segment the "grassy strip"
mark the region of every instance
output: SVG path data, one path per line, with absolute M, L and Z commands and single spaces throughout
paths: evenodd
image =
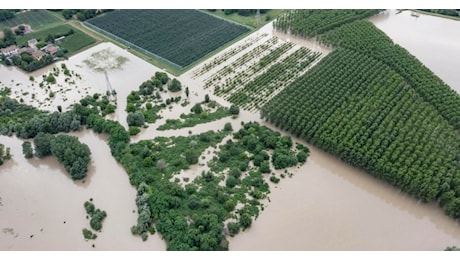
M 167 119 L 165 124 L 158 127 L 157 130 L 161 130 L 178 129 L 183 128 L 192 127 L 196 125 L 214 121 L 221 119 L 225 117 L 231 116 L 230 110 L 223 107 L 219 107 L 215 112 L 209 113 L 205 112 L 198 114 L 194 113 L 186 114 L 188 115 L 183 114 L 179 117 L 182 119 Z
M 88 47 L 88 46 L 92 46 L 92 44 L 96 43 L 96 40 L 88 35 L 82 32 L 77 29 L 74 29 L 75 33 L 69 36 L 64 40 L 60 46 L 68 50 L 67 56 L 71 56 Z
M 0 29 L 8 28 L 16 26 L 20 24 L 27 24 L 31 26 L 32 30 L 40 30 L 46 28 L 52 27 L 60 23 L 60 20 L 53 15 L 47 10 L 31 10 L 33 11 L 28 11 L 18 14 L 14 18 L 1 22 L 0 23 Z
M 231 21 L 247 26 L 253 28 L 259 28 L 270 22 L 275 19 L 286 10 L 282 9 L 273 9 L 266 12 L 267 13 L 260 14 L 260 21 L 259 25 L 256 25 L 255 20 L 255 13 L 254 15 L 246 16 L 242 16 L 237 13 L 233 13 L 229 15 L 225 15 L 224 11 L 222 9 L 218 9 L 213 12 L 206 10 L 204 10 L 206 13 Z

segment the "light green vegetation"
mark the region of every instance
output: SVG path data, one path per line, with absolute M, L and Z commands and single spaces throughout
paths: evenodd
M 94 39 L 81 31 L 69 25 L 65 24 L 61 24 L 59 25 L 31 33 L 17 38 L 17 44 L 20 46 L 27 46 L 27 41 L 31 39 L 37 39 L 38 41 L 47 42 L 50 36 L 57 38 L 62 35 L 69 35 L 61 42 L 55 44 L 68 51 L 67 55 L 70 56 L 74 54 L 78 51 L 96 42 Z M 72 31 L 74 33 L 68 33 Z
M 229 132 L 210 132 L 184 137 L 158 137 L 152 140 L 145 140 L 125 147 L 120 161 L 129 173 L 131 183 L 137 187 L 138 193 L 136 201 L 139 213 L 138 224 L 132 227 L 132 232 L 141 236 L 143 240 L 147 239 L 149 228 L 154 227 L 168 243 L 168 250 L 227 250 L 228 244 L 223 234 L 224 221 L 229 220 L 228 228 L 231 235 L 236 235 L 239 231 L 249 228 L 264 206 L 261 202 L 266 199 L 271 189 L 265 179 L 278 180 L 279 173 L 275 173 L 274 169 L 283 169 L 294 166 L 299 163 L 297 154 L 302 154 L 300 158 L 308 157 L 308 149 L 300 145 L 295 146 L 290 138 L 255 123 L 246 123 L 241 130 L 229 136 Z M 201 172 L 195 178 L 181 184 L 180 173 L 198 162 L 206 149 L 216 149 L 209 164 L 210 170 Z M 220 145 L 216 146 L 226 135 L 228 139 Z
M 0 22 L 0 30 L 6 28 L 10 28 L 16 26 L 20 24 L 27 24 L 31 26 L 32 30 L 36 31 L 39 30 L 44 29 L 60 24 L 61 20 L 56 17 L 46 10 L 31 10 L 16 15 L 14 18 L 10 19 Z
M 247 16 L 239 15 L 237 11 L 229 14 L 225 14 L 225 10 L 217 9 L 213 11 L 207 10 L 203 10 L 206 12 L 219 17 L 230 20 L 234 22 L 248 26 L 254 28 L 258 28 L 277 18 L 281 14 L 287 10 L 281 9 L 273 9 L 260 12 L 260 17 L 259 24 L 256 24 L 256 16 L 255 12 L 254 12 Z
M 197 104 L 192 108 L 192 113 L 186 114 L 181 114 L 180 117 L 182 119 L 167 119 L 165 124 L 161 125 L 156 129 L 159 130 L 178 129 L 183 128 L 192 127 L 196 125 L 205 123 L 221 119 L 232 115 L 229 108 L 222 107 L 214 101 L 210 101 L 209 103 Z M 204 105 L 205 109 L 201 108 Z

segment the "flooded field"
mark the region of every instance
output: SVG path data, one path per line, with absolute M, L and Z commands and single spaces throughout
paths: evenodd
M 460 228 L 456 222 L 444 215 L 436 205 L 425 205 L 372 177 L 309 145 L 311 152 L 306 164 L 296 170 L 293 177 L 282 180 L 270 194 L 271 201 L 250 229 L 230 239 L 230 250 L 442 250 L 447 246 L 460 245 Z M 13 158 L 0 167 L 0 250 L 91 250 L 94 243 L 96 250 L 166 250 L 166 245 L 158 234 L 149 237 L 147 243 L 131 235 L 130 227 L 136 223 L 137 215 L 135 201 L 136 190 L 130 184 L 127 174 L 111 155 L 105 137 L 86 130 L 74 135 L 90 147 L 92 154 L 88 177 L 85 182 L 73 182 L 55 158 L 25 160 L 21 148 L 22 140 L 0 135 L 0 142 L 11 148 Z M 110 43 L 103 43 L 71 58 L 65 63 L 68 68 L 81 76 L 77 89 L 66 96 L 70 105 L 86 94 L 103 93 L 108 89 L 104 73 L 94 72 L 82 62 L 96 52 L 109 48 L 115 53 L 128 59 L 119 69 L 107 72 L 110 83 L 117 93 L 117 109 L 113 117 L 126 127 L 126 96 L 154 74 L 159 69 Z M 205 93 L 225 107 L 229 105 L 227 101 L 213 95 L 211 89 L 203 89 L 205 78 L 250 50 L 249 48 L 200 77 L 193 78 L 193 71 L 189 71 L 178 77 L 184 87 L 190 87 L 190 104 L 184 108 L 177 104 L 161 112 L 163 117 L 133 138 L 132 142 L 161 136 L 174 136 L 222 129 L 226 122 L 232 122 L 233 129 L 237 130 L 243 121 L 260 121 L 258 113 L 242 111 L 237 119 L 227 118 L 193 127 L 176 130 L 160 131 L 155 129 L 169 118 L 178 118 L 181 113 L 188 113 L 192 105 L 203 100 Z M 82 228 L 90 228 L 83 206 L 84 201 L 94 198 L 94 204 L 108 213 L 101 232 L 96 240 L 87 242 L 83 239 Z M 29 75 L 16 69 L 0 66 L 0 82 L 14 91 L 25 92 L 30 83 Z M 54 102 L 48 102 L 50 110 L 54 111 L 57 104 L 67 104 L 56 95 Z M 268 33 L 267 37 L 273 37 L 273 30 L 270 25 L 264 27 L 260 33 Z M 44 73 L 49 73 L 51 67 L 31 74 L 37 79 Z M 197 166 L 183 174 L 194 177 L 193 170 L 202 172 Z
M 393 41 L 406 49 L 415 56 L 452 88 L 460 93 L 460 75 L 457 71 L 460 66 L 460 35 L 457 33 L 460 29 L 460 21 L 453 20 L 434 16 L 421 14 L 417 17 L 411 15 L 411 11 L 406 11 L 399 13 L 395 10 L 388 10 L 383 13 L 373 17 L 369 20 L 387 34 Z

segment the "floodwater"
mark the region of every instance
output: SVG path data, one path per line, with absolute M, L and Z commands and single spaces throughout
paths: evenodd
M 166 250 L 166 245 L 158 235 L 149 236 L 147 242 L 142 242 L 141 237 L 133 237 L 129 228 L 137 223 L 137 208 L 135 204 L 136 191 L 134 187 L 130 185 L 128 177 L 122 166 L 117 163 L 110 153 L 109 148 L 104 137 L 99 136 L 90 131 L 86 130 L 73 135 L 78 136 L 81 142 L 87 144 L 92 152 L 88 175 L 85 179 L 85 183 L 72 181 L 61 164 L 57 162 L 56 157 L 49 157 L 41 160 L 34 158 L 28 160 L 24 158 L 21 147 L 22 141 L 16 138 L 0 136 L 0 142 L 11 148 L 12 159 L 0 167 L 0 195 L 1 199 L 0 214 L 0 250 L 91 250 L 94 243 L 96 250 Z M 98 236 L 96 240 L 85 241 L 82 234 L 82 228 L 90 228 L 83 203 L 91 198 L 96 207 L 106 211 L 107 216 L 103 223 L 102 232 L 95 232 Z
M 434 205 L 422 204 L 392 187 L 345 163 L 315 148 L 308 145 L 312 152 L 306 163 L 294 172 L 294 176 L 283 180 L 271 191 L 269 204 L 249 229 L 230 239 L 230 250 L 442 250 L 447 246 L 460 245 L 460 228 L 457 222 L 446 216 Z M 22 141 L 15 138 L 0 136 L 0 142 L 11 148 L 13 158 L 0 167 L 0 250 L 91 250 L 94 243 L 96 250 L 165 250 L 166 245 L 159 235 L 149 236 L 147 243 L 131 235 L 130 228 L 137 220 L 135 201 L 136 192 L 123 168 L 112 157 L 104 135 L 98 135 L 86 130 L 76 134 L 92 151 L 92 161 L 85 183 L 73 182 L 53 156 L 42 160 L 34 159 L 24 160 L 21 147 Z M 104 73 L 96 73 L 84 66 L 83 61 L 95 52 L 108 48 L 130 60 L 120 70 L 108 72 L 111 85 L 118 93 L 118 107 L 113 117 L 126 126 L 126 96 L 143 82 L 160 70 L 126 51 L 109 43 L 103 43 L 71 58 L 65 62 L 68 68 L 83 76 L 78 89 L 67 99 L 79 100 L 83 88 L 88 86 L 88 94 L 106 92 L 106 83 Z M 187 113 L 195 103 L 203 101 L 205 93 L 225 107 L 229 102 L 213 95 L 211 89 L 203 90 L 203 80 L 242 54 L 238 55 L 196 79 L 192 79 L 193 71 L 188 71 L 178 78 L 184 86 L 190 88 L 189 106 L 185 107 L 174 103 L 172 110 L 167 109 L 162 112 L 163 118 L 133 138 L 133 142 L 162 135 L 169 136 L 196 134 L 210 130 L 223 129 L 225 122 L 231 122 L 234 130 L 240 129 L 242 121 L 261 121 L 258 114 L 242 110 L 236 119 L 227 118 L 185 129 L 157 131 L 156 127 L 162 124 L 166 118 L 178 118 L 181 113 Z M 81 229 L 90 227 L 83 206 L 88 199 L 93 197 L 96 207 L 105 210 L 108 216 L 103 224 L 103 230 L 95 241 L 84 241 Z M 29 76 L 14 69 L 0 66 L 0 80 L 15 91 L 19 91 L 29 82 Z M 274 34 L 269 24 L 258 33 L 269 32 L 268 38 Z M 37 79 L 50 68 L 34 73 Z M 191 172 L 186 171 L 182 177 L 195 175 Z M 56 102 L 48 102 L 51 106 L 56 106 Z M 254 44 L 247 52 L 258 44 Z
M 406 11 L 399 13 L 395 10 L 388 10 L 383 13 L 373 17 L 369 20 L 387 34 L 393 41 L 406 49 L 415 56 L 452 88 L 460 94 L 460 74 L 457 69 L 460 67 L 460 33 L 460 21 L 422 14 L 417 17 L 411 15 L 411 11 Z

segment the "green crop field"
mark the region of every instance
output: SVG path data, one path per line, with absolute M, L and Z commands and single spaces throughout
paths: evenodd
M 0 29 L 8 28 L 13 27 L 20 24 L 27 24 L 31 26 L 32 30 L 38 30 L 48 26 L 50 26 L 62 22 L 58 18 L 53 15 L 48 11 L 44 10 L 32 10 L 23 13 L 17 14 L 14 18 L 6 20 L 7 21 L 0 22 Z
M 250 30 L 243 26 L 226 21 L 196 10 L 121 10 L 111 12 L 96 18 L 89 20 L 88 23 L 96 27 L 103 32 L 120 39 L 125 43 L 152 55 L 183 68 L 189 65 L 248 31 Z
M 67 49 L 70 52 L 66 55 L 71 56 L 75 52 L 95 42 L 95 39 L 87 35 L 81 31 L 67 24 L 61 25 L 28 34 L 17 38 L 17 42 L 19 46 L 27 45 L 27 41 L 34 38 L 44 41 L 48 35 L 55 35 L 68 33 L 72 29 L 74 33 L 66 37 L 59 45 L 63 48 Z
M 96 40 L 82 32 L 74 28 L 72 29 L 76 32 L 75 33 L 67 37 L 60 45 L 61 47 L 66 49 L 69 51 L 67 55 L 70 56 L 72 55 L 79 50 L 89 45 L 93 44 Z

